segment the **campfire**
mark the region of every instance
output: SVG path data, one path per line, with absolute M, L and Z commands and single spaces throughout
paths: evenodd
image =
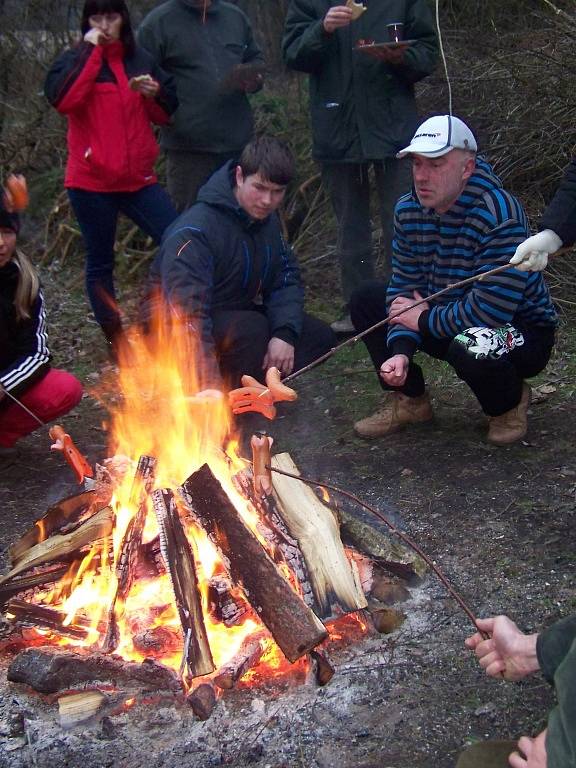
M 228 406 L 223 398 L 190 395 L 202 388 L 202 372 L 189 364 L 199 358 L 188 334 L 163 324 L 148 338 L 134 336 L 121 358 L 117 391 L 101 393 L 110 413 L 111 457 L 102 463 L 80 493 L 56 503 L 10 548 L 11 570 L 0 579 L 0 603 L 19 640 L 10 639 L 7 646 L 24 649 L 13 659 L 7 676 L 12 682 L 25 682 L 45 695 L 60 692 L 61 718 L 72 724 L 94 714 L 106 697 L 103 686 L 79 693 L 77 688 L 87 682 L 130 678 L 145 688 L 180 692 L 201 718 L 208 717 L 221 693 L 258 673 L 259 679 L 288 674 L 295 668 L 313 666 L 318 684 L 324 684 L 335 674 L 327 650 L 333 640 L 370 631 L 369 609 L 382 629 L 387 608 L 366 599 L 383 566 L 402 576 L 422 575 L 423 564 L 417 556 L 389 540 L 378 524 L 341 509 L 337 514 L 332 503 L 295 478 L 270 471 L 275 468 L 296 476 L 299 471 L 288 454 L 270 455 L 272 440 L 265 435 L 252 438 L 252 462 L 239 457 Z M 380 581 L 390 581 L 389 573 L 380 572 Z M 136 353 L 139 365 L 131 365 Z

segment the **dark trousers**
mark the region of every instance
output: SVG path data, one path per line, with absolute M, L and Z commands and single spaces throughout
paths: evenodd
M 196 200 L 199 189 L 217 169 L 230 160 L 238 158 L 239 153 L 214 153 L 179 150 L 166 150 L 166 168 L 168 192 L 176 210 L 180 213 L 189 208 Z
M 102 327 L 106 335 L 112 336 L 121 325 L 120 315 L 117 305 L 113 274 L 115 262 L 114 246 L 119 213 L 123 213 L 142 229 L 158 245 L 166 228 L 176 219 L 177 213 L 164 189 L 158 184 L 152 184 L 134 192 L 101 193 L 78 189 L 68 189 L 69 198 L 80 227 L 86 249 L 86 289 L 96 320 Z
M 438 339 L 426 337 L 418 348 L 432 357 L 449 362 L 459 378 L 466 382 L 477 398 L 484 412 L 490 416 L 499 416 L 517 406 L 521 398 L 523 380 L 535 376 L 543 370 L 548 362 L 554 343 L 554 330 L 537 326 L 528 327 L 515 325 L 524 337 L 524 344 L 516 347 L 498 359 L 477 359 L 461 344 L 451 339 Z M 351 302 L 351 318 L 357 332 L 363 331 L 386 317 L 386 283 L 374 281 L 366 284 L 353 295 Z M 363 340 L 368 350 L 376 370 L 393 354 L 387 345 L 387 325 L 367 335 Z M 422 370 L 412 359 L 405 384 L 399 388 L 388 387 L 379 376 L 381 387 L 386 390 L 395 389 L 410 397 L 417 397 L 425 393 L 425 382 Z
M 394 210 L 397 199 L 412 188 L 409 161 L 389 158 L 384 160 L 360 164 L 344 163 L 326 164 L 322 166 L 322 180 L 331 200 L 338 226 L 337 250 L 341 271 L 341 288 L 343 297 L 347 305 L 352 294 L 364 281 L 374 279 L 375 267 L 370 210 L 370 194 L 369 171 L 373 166 L 378 197 L 384 260 L 384 278 L 389 279 L 391 264 Z
M 215 341 L 221 373 L 233 387 L 241 386 L 241 376 L 246 373 L 263 382 L 263 362 L 271 336 L 268 320 L 263 312 L 251 311 L 218 310 L 212 314 L 213 327 L 212 334 Z M 311 315 L 304 314 L 302 333 L 296 343 L 294 370 L 301 368 L 330 350 L 336 343 L 335 335 L 328 325 Z

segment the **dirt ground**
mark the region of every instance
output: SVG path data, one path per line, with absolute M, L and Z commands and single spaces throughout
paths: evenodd
M 555 697 L 541 676 L 516 684 L 486 678 L 462 643 L 473 627 L 433 574 L 411 589 L 411 599 L 401 607 L 408 617 L 402 627 L 391 635 L 370 635 L 351 646 L 333 651 L 337 674 L 325 689 L 292 681 L 263 682 L 255 688 L 242 687 L 221 699 L 208 722 L 197 721 L 186 707 L 173 701 L 140 702 L 131 710 L 72 731 L 61 731 L 56 706 L 6 681 L 4 671 L 11 657 L 5 653 L 0 659 L 0 767 L 59 766 L 169 768 L 173 766 L 256 765 L 265 768 L 451 768 L 464 744 L 487 738 L 511 738 L 539 732 Z M 353 436 L 352 422 L 375 406 L 380 395 L 362 348 L 341 355 L 299 381 L 300 402 L 285 406 L 279 419 L 270 426 L 277 451 L 289 450 L 303 473 L 346 488 L 376 507 L 397 514 L 407 532 L 436 561 L 478 616 L 506 612 L 524 629 L 532 631 L 574 610 L 576 599 L 573 574 L 576 479 L 573 444 L 576 410 L 574 399 L 574 344 L 565 322 L 556 356 L 545 373 L 535 383 L 540 401 L 531 406 L 528 438 L 517 446 L 500 450 L 485 444 L 483 418 L 470 392 L 438 364 L 428 370 L 435 411 L 435 422 L 379 441 L 363 442 Z M 47 436 L 42 430 L 22 441 L 19 458 L 0 468 L 0 544 L 5 569 L 7 546 L 56 500 L 74 491 L 74 481 L 58 457 L 49 453 Z M 104 362 L 98 335 L 88 322 L 82 293 L 62 290 L 57 274 L 45 275 L 57 365 L 73 367 L 88 384 Z M 87 394 L 78 410 L 64 421 L 81 448 L 93 462 L 106 456 L 106 436 L 100 427 L 105 414 Z

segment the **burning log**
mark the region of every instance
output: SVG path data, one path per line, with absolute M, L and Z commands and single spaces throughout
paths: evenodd
M 273 486 L 278 502 L 278 509 L 292 536 L 297 540 L 305 560 L 321 618 L 327 619 L 339 614 L 351 612 L 364 608 L 367 604 L 357 573 L 346 556 L 340 537 L 338 524 L 331 510 L 321 503 L 310 487 L 297 480 L 273 472 Z M 283 453 L 272 457 L 272 467 L 295 474 L 299 473 L 289 454 Z
M 9 551 L 11 564 L 15 566 L 33 546 L 49 538 L 56 533 L 66 533 L 107 505 L 103 502 L 99 502 L 94 491 L 85 491 L 85 492 L 63 499 L 49 508 L 45 515 L 39 520 L 18 540 L 10 547 Z
M 83 622 L 80 618 L 75 625 L 64 625 L 66 614 L 46 606 L 32 604 L 22 600 L 12 599 L 6 604 L 5 611 L 8 619 L 14 622 L 54 630 L 60 635 L 70 637 L 84 641 L 88 636 L 88 630 L 91 622 Z
M 210 717 L 217 701 L 216 693 L 212 685 L 208 683 L 203 683 L 189 693 L 186 700 L 194 713 L 200 720 L 205 721 Z
M 250 669 L 258 664 L 265 650 L 267 634 L 264 632 L 259 632 L 246 638 L 234 656 L 227 662 L 220 669 L 213 679 L 213 683 L 223 690 L 232 689 L 235 685 L 246 673 Z
M 224 572 L 211 577 L 209 582 L 208 597 L 209 611 L 211 616 L 218 621 L 220 621 L 229 627 L 239 624 L 246 618 L 251 611 L 250 607 L 246 600 L 233 592 L 233 586 L 228 576 Z
M 108 624 L 106 633 L 102 642 L 102 651 L 111 653 L 118 645 L 120 640 L 116 612 L 116 601 L 124 603 L 132 586 L 137 562 L 142 542 L 142 537 L 146 520 L 148 495 L 152 488 L 156 463 L 155 458 L 143 455 L 139 459 L 130 494 L 130 506 L 135 506 L 138 510 L 128 524 L 123 538 L 116 566 L 117 585 L 115 594 L 108 609 Z
M 7 601 L 15 595 L 25 592 L 30 592 L 36 587 L 52 584 L 56 584 L 61 578 L 65 576 L 70 567 L 68 564 L 59 564 L 50 568 L 41 570 L 23 577 L 13 579 L 9 582 L 0 587 L 0 609 L 2 609 Z
M 193 678 L 211 673 L 215 668 L 210 649 L 202 612 L 201 596 L 199 590 L 193 553 L 181 523 L 173 493 L 168 490 L 157 490 L 151 495 L 160 531 L 161 547 L 171 579 L 176 603 L 184 633 L 184 643 L 183 662 L 186 666 L 188 674 Z
M 148 659 L 141 663 L 125 661 L 118 656 L 89 653 L 83 654 L 57 648 L 40 647 L 27 649 L 18 654 L 11 663 L 7 672 L 7 679 L 11 682 L 27 684 L 40 693 L 53 693 L 71 688 L 79 684 L 91 681 L 113 682 L 120 681 L 138 681 L 148 689 L 181 691 L 181 683 L 176 674 L 170 669 Z
M 154 578 L 166 573 L 166 565 L 162 555 L 159 536 L 156 536 L 148 542 L 142 544 L 139 557 L 136 566 L 134 577 L 137 580 L 144 578 Z
M 163 656 L 177 653 L 182 648 L 182 640 L 181 633 L 175 628 L 168 626 L 157 625 L 159 626 L 149 627 L 136 632 L 132 637 L 133 647 L 149 658 L 162 658 Z
M 114 515 L 110 507 L 106 507 L 95 514 L 70 533 L 64 534 L 57 534 L 46 540 L 31 547 L 21 558 L 16 566 L 7 574 L 0 578 L 0 586 L 9 582 L 16 576 L 33 567 L 41 564 L 59 560 L 75 552 L 88 545 L 92 545 L 99 540 L 107 536 L 112 532 Z
M 235 486 L 244 497 L 248 499 L 258 514 L 259 522 L 257 527 L 260 534 L 267 542 L 273 560 L 277 563 L 284 562 L 289 566 L 291 572 L 297 580 L 303 600 L 317 615 L 319 614 L 304 558 L 296 540 L 291 535 L 278 510 L 277 500 L 271 495 L 256 496 L 252 470 L 248 468 L 238 473 L 233 478 Z
M 203 527 L 227 564 L 233 582 L 241 586 L 248 600 L 270 632 L 289 661 L 293 662 L 327 638 L 327 630 L 281 575 L 273 562 L 250 529 L 244 524 L 235 508 L 206 463 L 182 485 L 182 495 L 193 519 Z

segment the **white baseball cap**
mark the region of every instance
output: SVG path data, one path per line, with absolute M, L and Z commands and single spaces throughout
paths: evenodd
M 477 142 L 470 128 L 458 117 L 447 115 L 430 117 L 419 126 L 409 145 L 397 153 L 396 157 L 401 158 L 409 154 L 417 154 L 429 157 L 440 157 L 456 148 L 477 152 Z

